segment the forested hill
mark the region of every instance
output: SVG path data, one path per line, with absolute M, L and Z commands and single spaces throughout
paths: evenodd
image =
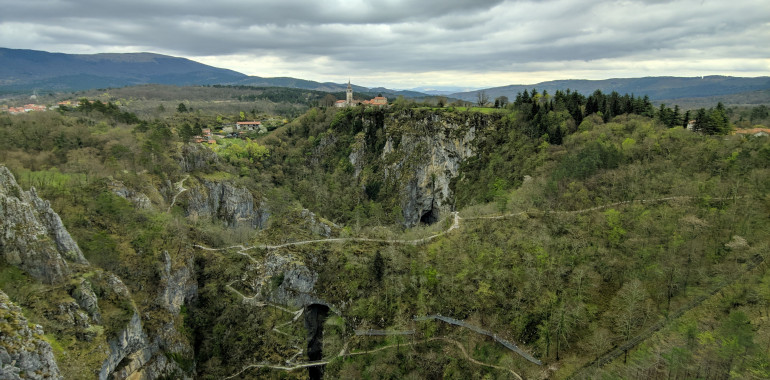
M 142 84 L 164 84 L 184 86 L 191 85 L 209 85 L 213 84 L 292 88 L 330 92 L 345 92 L 347 85 L 328 82 L 323 83 L 314 81 L 287 77 L 266 78 L 257 76 L 250 76 L 231 70 L 214 67 L 183 58 L 150 53 L 140 53 L 68 54 L 29 50 L 0 48 L 0 94 L 15 94 L 35 91 L 44 92 L 57 92 L 128 86 Z M 371 89 L 353 85 L 354 91 L 380 93 L 413 97 L 420 97 L 426 95 L 415 91 L 401 91 L 382 88 Z
M 101 87 L 119 87 L 138 84 L 153 83 L 183 85 L 224 83 L 236 81 L 248 76 L 231 70 L 222 69 L 198 63 L 187 59 L 148 53 L 76 55 L 38 51 L 0 48 L 0 91 L 7 92 L 34 89 L 49 91 L 78 90 Z
M 173 101 L 171 91 L 140 100 L 139 93 L 103 93 L 55 111 L 0 115 L 0 343 L 0 368 L 21 378 L 108 379 L 112 378 L 175 379 L 281 378 L 370 379 L 567 379 L 770 378 L 769 272 L 767 266 L 770 214 L 770 138 L 758 132 L 770 125 L 768 108 L 740 109 L 720 105 L 694 113 L 694 131 L 682 127 L 692 116 L 632 95 L 524 92 L 499 108 L 438 107 L 399 98 L 388 107 L 313 107 L 291 120 L 269 114 L 290 95 L 268 89 L 210 87 L 190 91 L 191 101 Z M 266 131 L 247 131 L 240 139 L 225 131 L 244 119 L 262 120 Z M 211 131 L 213 142 L 193 142 Z
M 614 91 L 621 93 L 635 94 L 639 96 L 648 95 L 651 100 L 704 97 L 735 94 L 753 91 L 770 89 L 770 77 L 745 78 L 741 77 L 717 76 L 706 76 L 704 77 L 655 77 L 633 78 L 620 78 L 601 80 L 562 80 L 550 81 L 529 85 L 511 85 L 491 88 L 475 91 L 456 93 L 448 96 L 470 101 L 476 101 L 479 92 L 484 91 L 486 95 L 493 99 L 500 96 L 514 97 L 518 93 L 535 88 L 553 93 L 557 90 L 571 89 L 587 96 L 597 89 L 608 93 Z

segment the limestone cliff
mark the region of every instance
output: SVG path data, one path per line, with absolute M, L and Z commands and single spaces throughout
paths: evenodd
M 7 295 L 0 289 L 0 379 L 4 380 L 37 379 L 62 379 L 55 361 L 51 345 L 43 339 L 43 328 L 39 325 L 30 324 L 24 316 L 21 309 L 10 301 Z
M 262 229 L 266 227 L 270 213 L 265 199 L 255 197 L 249 189 L 236 185 L 229 180 L 212 180 L 204 178 L 191 179 L 186 183 L 190 190 L 180 195 L 179 200 L 183 206 L 188 217 L 196 218 L 203 217 L 220 220 L 232 227 L 246 226 L 251 228 Z
M 192 143 L 183 145 L 177 161 L 181 169 L 185 172 L 189 173 L 197 171 L 211 172 L 216 169 L 216 167 L 219 161 L 217 154 L 207 147 L 200 144 L 193 144 Z
M 5 166 L 0 166 L 0 245 L 3 257 L 8 263 L 18 267 L 39 280 L 49 284 L 62 282 L 70 272 L 67 261 L 80 264 L 88 264 L 82 252 L 64 227 L 60 218 L 51 208 L 49 203 L 39 198 L 34 188 L 27 191 L 22 190 L 9 170 Z
M 475 155 L 475 142 L 477 131 L 487 127 L 492 116 L 480 114 L 461 115 L 436 111 L 409 110 L 386 115 L 382 126 L 372 122 L 366 123 L 364 133 L 356 137 L 349 159 L 354 168 L 356 177 L 361 174 L 367 151 L 378 146 L 366 141 L 364 136 L 373 136 L 372 128 L 383 128 L 385 138 L 384 146 L 378 152 L 368 152 L 379 155 L 383 167 L 382 178 L 383 183 L 394 183 L 399 192 L 400 204 L 403 213 L 404 225 L 409 228 L 421 222 L 430 224 L 436 222 L 453 207 L 453 195 L 450 188 L 450 180 L 459 175 L 460 166 L 463 160 Z

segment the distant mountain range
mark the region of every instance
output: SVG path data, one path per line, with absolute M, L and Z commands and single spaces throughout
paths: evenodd
M 183 86 L 220 84 L 274 87 L 285 87 L 332 92 L 345 91 L 347 84 L 325 83 L 287 77 L 266 78 L 246 75 L 232 70 L 218 68 L 199 63 L 188 59 L 150 53 L 136 53 L 68 54 L 29 50 L 0 48 L 0 94 L 13 94 L 30 93 L 34 91 L 45 92 L 61 92 L 113 87 L 121 87 L 151 83 Z M 355 92 L 381 93 L 397 96 L 420 97 L 427 95 L 413 91 L 406 91 L 377 88 L 372 89 L 353 85 Z
M 491 101 L 500 96 L 507 96 L 512 102 L 517 94 L 527 90 L 537 89 L 541 93 L 545 90 L 552 94 L 557 90 L 571 89 L 585 95 L 589 95 L 598 89 L 607 93 L 615 91 L 621 94 L 634 94 L 640 96 L 647 95 L 652 100 L 711 97 L 749 92 L 770 89 L 770 76 L 752 78 L 721 76 L 706 76 L 704 77 L 660 77 L 626 78 L 599 80 L 563 80 L 549 81 L 531 85 L 511 85 L 474 91 L 454 93 L 448 96 L 455 98 L 475 102 L 478 98 L 478 93 L 483 90 Z
M 183 86 L 196 85 L 235 85 L 294 88 L 332 92 L 345 91 L 347 84 L 325 83 L 288 77 L 266 78 L 246 75 L 232 70 L 217 68 L 183 58 L 150 53 L 138 53 L 68 54 L 29 50 L 0 48 L 0 95 L 40 92 L 64 92 L 99 88 L 120 87 L 153 83 Z M 380 93 L 390 97 L 401 95 L 414 98 L 439 95 L 475 102 L 479 91 L 484 91 L 491 101 L 500 96 L 506 96 L 512 101 L 518 93 L 535 88 L 541 92 L 546 89 L 549 93 L 569 89 L 587 95 L 598 89 L 604 92 L 632 93 L 641 96 L 648 95 L 652 101 L 688 98 L 711 98 L 719 96 L 754 92 L 770 89 L 770 77 L 749 78 L 720 76 L 690 77 L 657 77 L 593 80 L 558 80 L 529 85 L 510 85 L 479 90 L 460 92 L 461 87 L 422 87 L 409 90 L 394 90 L 380 87 L 372 88 L 353 86 L 355 92 Z

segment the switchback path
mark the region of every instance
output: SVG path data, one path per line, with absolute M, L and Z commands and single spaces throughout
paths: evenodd
M 390 244 L 419 245 L 429 242 L 460 228 L 462 219 L 469 220 L 500 220 L 524 214 L 533 211 L 523 211 L 498 215 L 471 216 L 463 218 L 455 210 L 452 225 L 442 232 L 423 238 L 410 240 L 398 239 L 348 238 L 337 238 L 306 240 L 275 245 L 257 245 L 251 246 L 237 245 L 221 248 L 211 248 L 196 244 L 193 247 L 209 251 L 224 251 L 234 249 L 238 249 L 237 253 L 247 257 L 253 262 L 259 262 L 246 252 L 255 249 L 275 250 L 288 247 L 322 243 L 367 242 Z M 616 206 L 637 203 L 655 203 L 669 201 L 684 201 L 702 198 L 693 196 L 674 196 L 658 198 L 615 202 L 588 208 L 576 210 L 534 210 L 535 212 L 559 214 L 578 214 L 596 211 Z M 367 354 L 396 346 L 392 345 L 368 351 L 345 353 L 345 349 L 336 356 L 328 360 L 296 364 L 292 366 L 284 366 L 264 363 L 247 365 L 241 371 L 225 379 L 234 378 L 250 368 L 269 368 L 289 371 L 327 364 L 338 357 Z M 597 363 L 604 364 L 615 358 L 619 349 L 627 350 L 640 343 L 665 325 L 665 321 L 653 326 L 622 347 L 617 348 L 594 361 L 585 365 L 569 377 L 572 378 L 580 371 Z M 541 365 L 541 362 L 522 351 L 514 344 L 499 338 L 495 334 L 476 328 L 470 327 L 463 323 L 454 323 L 452 318 L 436 316 L 428 316 L 423 319 L 433 318 L 466 327 L 483 334 L 491 337 L 535 364 Z M 521 379 L 519 375 L 510 369 L 480 362 L 469 356 L 462 345 L 458 342 L 444 337 L 438 337 L 405 344 L 418 344 L 433 340 L 441 340 L 456 344 L 466 358 L 475 364 L 511 372 L 516 378 Z M 242 297 L 244 301 L 252 303 L 258 306 L 267 305 L 256 300 L 256 296 L 247 297 L 228 284 L 227 288 Z M 701 303 L 705 298 L 693 302 L 684 310 L 678 310 L 676 317 Z M 712 201 L 735 200 L 743 196 L 710 198 Z M 296 316 L 294 312 L 276 305 L 270 304 Z M 186 189 L 182 189 L 177 195 L 181 194 Z M 717 293 L 722 287 L 711 293 Z M 624 347 L 632 342 L 632 346 Z
M 182 179 L 174 185 L 178 190 L 178 191 L 173 197 L 167 209 L 167 213 L 169 213 L 174 205 L 179 195 L 188 190 L 188 189 L 183 187 L 184 182 L 189 178 L 189 175 L 185 175 L 183 179 Z
M 522 380 L 521 376 L 511 369 L 479 361 L 470 356 L 464 346 L 458 341 L 445 337 L 435 337 L 418 341 L 399 343 L 385 346 L 370 350 L 353 352 L 346 352 L 345 348 L 338 354 L 331 358 L 325 360 L 302 363 L 298 363 L 292 366 L 288 366 L 265 363 L 251 364 L 244 367 L 238 372 L 225 378 L 225 380 L 234 378 L 244 373 L 245 371 L 256 368 L 267 368 L 279 370 L 290 371 L 306 368 L 326 365 L 339 358 L 362 355 L 366 355 L 385 350 L 403 346 L 409 346 L 416 345 L 438 340 L 455 345 L 467 360 L 477 365 L 495 369 L 511 373 L 517 379 Z
M 368 242 L 388 244 L 419 245 L 427 243 L 453 231 L 461 228 L 461 220 L 499 220 L 534 212 L 557 214 L 577 214 L 590 212 L 604 209 L 616 206 L 637 203 L 656 203 L 668 201 L 689 200 L 702 198 L 691 196 L 673 196 L 660 198 L 624 201 L 610 203 L 603 205 L 582 209 L 569 211 L 549 210 L 534 210 L 496 215 L 489 215 L 462 217 L 456 211 L 452 213 L 453 217 L 453 224 L 445 230 L 427 237 L 412 240 L 396 239 L 380 239 L 360 237 L 316 239 L 292 242 L 274 245 L 263 244 L 251 246 L 237 245 L 221 248 L 211 248 L 196 244 L 194 247 L 210 251 L 223 251 L 233 249 L 239 249 L 238 253 L 248 257 L 253 261 L 254 259 L 245 252 L 255 249 L 260 249 L 275 250 L 283 248 L 313 244 L 339 243 L 354 242 Z M 710 200 L 717 201 L 730 200 L 742 198 L 740 195 L 735 197 L 721 198 L 710 198 Z

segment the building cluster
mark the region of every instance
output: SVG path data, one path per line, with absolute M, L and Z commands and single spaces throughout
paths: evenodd
M 359 105 L 384 106 L 387 106 L 387 98 L 380 96 L 375 97 L 369 100 L 354 100 L 352 87 L 350 81 L 348 82 L 346 93 L 346 99 L 336 101 L 335 106 L 341 108 L 354 106 Z
M 28 104 L 23 106 L 17 107 L 10 107 L 4 106 L 0 107 L 0 112 L 7 112 L 11 114 L 20 114 L 30 112 L 34 112 L 45 111 L 49 108 L 46 105 Z
M 45 105 L 41 105 L 32 103 L 17 107 L 10 107 L 6 105 L 0 105 L 0 113 L 8 113 L 13 115 L 26 113 L 31 112 L 41 112 L 45 111 L 59 108 L 61 106 L 76 107 L 79 105 L 76 103 L 73 105 L 71 101 L 66 101 L 58 102 L 57 105 L 49 107 Z
M 231 125 L 222 126 L 222 134 L 214 134 L 210 128 L 202 128 L 202 135 L 193 136 L 193 142 L 215 144 L 217 139 L 226 138 L 244 138 L 247 132 L 254 131 L 264 133 L 267 131 L 260 121 L 241 121 Z

